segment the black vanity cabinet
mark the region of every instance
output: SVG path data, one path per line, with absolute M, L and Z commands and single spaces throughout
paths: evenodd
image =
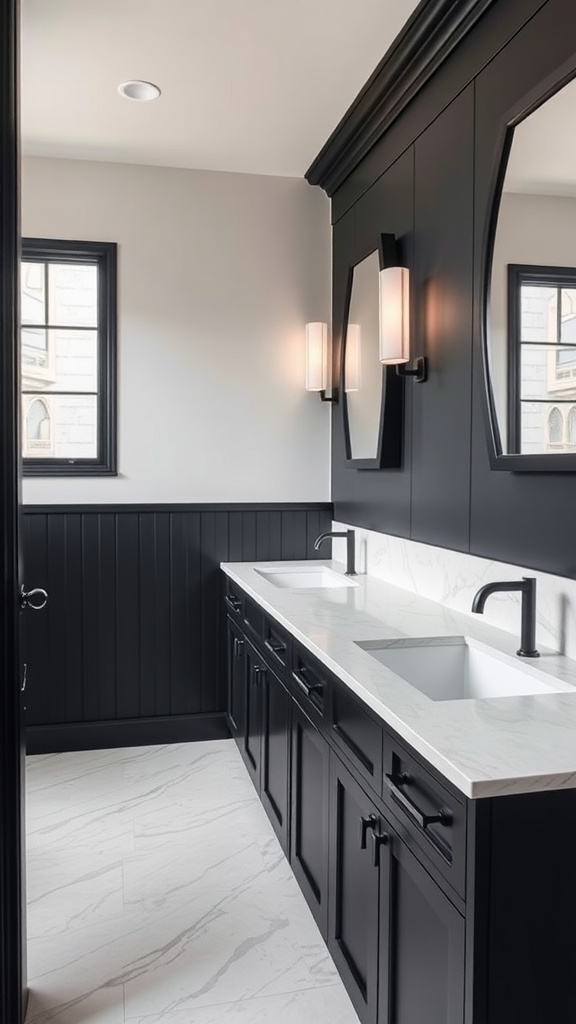
M 289 784 L 291 700 L 287 690 L 274 670 L 267 663 L 261 675 L 261 761 L 260 794 L 263 805 L 274 828 L 284 851 L 288 853 L 289 831 Z
M 290 857 L 291 867 L 314 916 L 323 937 L 327 938 L 328 906 L 328 846 L 329 748 L 327 742 L 305 712 L 294 702 L 292 710 L 292 778 L 291 797 L 292 811 Z
M 465 919 L 384 818 L 381 827 L 388 839 L 380 848 L 379 1013 L 378 1024 L 413 1024 L 416 1020 L 430 1024 L 462 1024 L 464 1016 Z
M 265 670 L 262 658 L 250 642 L 245 639 L 244 648 L 245 672 L 245 726 L 243 739 L 240 749 L 247 769 L 257 790 L 260 791 L 260 781 L 262 734 L 262 683 Z
M 576 1000 L 571 979 L 576 958 L 576 886 L 573 882 L 573 852 L 576 847 L 576 788 L 469 799 L 401 737 L 292 635 L 239 590 L 228 607 L 229 726 L 306 899 L 330 951 L 362 1024 L 567 1024 L 576 1020 Z
M 329 883 L 330 895 L 328 947 L 358 1014 L 363 1024 L 376 1024 L 378 1005 L 378 981 L 380 862 L 380 844 L 382 840 L 382 820 L 374 802 L 333 753 L 330 760 L 330 850 Z
M 464 975 L 465 923 L 462 915 L 411 851 L 401 835 L 400 823 L 387 816 L 333 753 L 330 768 L 330 848 L 328 946 L 362 1024 L 413 1024 L 421 1021 L 427 1024 L 462 1024 L 464 1011 Z
M 246 681 L 245 638 L 239 627 L 229 616 L 227 622 L 228 703 L 228 725 L 232 736 L 237 740 L 245 736 L 246 696 L 245 690 Z
M 226 593 L 228 642 L 228 723 L 231 734 L 236 741 L 246 767 L 284 850 L 288 853 L 289 833 L 289 783 L 291 698 L 280 676 L 288 647 L 276 631 L 271 633 L 263 616 L 258 620 L 243 597 L 229 587 Z

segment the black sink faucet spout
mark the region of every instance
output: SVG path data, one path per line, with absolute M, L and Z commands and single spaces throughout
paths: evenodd
M 347 544 L 347 562 L 346 575 L 356 575 L 355 564 L 355 531 L 351 529 L 344 531 L 327 532 L 320 535 L 316 540 L 314 544 L 314 549 L 319 550 L 320 546 L 324 540 L 331 538 L 346 538 Z
M 536 614 L 536 579 L 531 577 L 523 577 L 522 581 L 505 581 L 488 584 L 480 588 L 473 599 L 472 612 L 483 613 L 486 600 L 491 594 L 499 592 L 519 591 L 522 595 L 521 618 L 521 644 L 517 654 L 522 657 L 533 658 L 539 657 L 539 653 L 535 646 Z

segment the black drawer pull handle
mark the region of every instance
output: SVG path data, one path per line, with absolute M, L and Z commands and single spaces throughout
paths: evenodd
M 303 677 L 299 671 L 295 670 L 292 673 L 292 677 L 300 689 L 305 693 L 308 698 L 311 698 L 314 693 L 317 692 L 321 694 L 323 690 L 323 684 L 312 684 L 307 682 Z
M 259 665 L 254 665 L 252 670 L 253 678 L 254 685 L 258 687 L 261 686 L 261 675 L 266 671 L 263 667 Z
M 235 637 L 234 640 L 233 651 L 235 659 L 236 658 L 240 657 L 242 650 L 244 646 L 244 640 Z
M 400 774 L 385 774 L 385 782 L 393 797 L 407 812 L 414 821 L 424 830 L 430 825 L 435 823 L 439 823 L 446 826 L 452 824 L 452 814 L 446 809 L 442 808 L 435 814 L 426 814 L 420 810 L 406 794 L 399 787 L 411 783 L 411 777 L 407 772 Z
M 230 608 L 235 612 L 239 612 L 241 608 L 241 602 L 240 600 L 229 595 L 226 595 L 225 599 Z
M 387 833 L 380 833 L 372 832 L 372 863 L 375 868 L 379 867 L 380 863 L 380 848 L 383 846 L 388 845 L 390 838 Z
M 272 640 L 266 639 L 265 644 L 266 648 L 274 654 L 278 656 L 286 652 L 286 644 L 279 641 Z
M 369 829 L 375 830 L 377 823 L 377 817 L 375 814 L 371 814 L 366 817 L 360 817 L 359 840 L 360 838 L 360 849 L 366 849 L 367 839 L 367 833 Z

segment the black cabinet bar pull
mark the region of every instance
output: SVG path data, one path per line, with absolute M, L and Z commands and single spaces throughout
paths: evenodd
M 311 684 L 306 681 L 298 670 L 294 670 L 292 673 L 292 677 L 300 689 L 305 693 L 307 697 L 311 698 L 314 692 L 318 692 L 321 693 L 323 689 L 323 684 Z
M 241 602 L 240 600 L 229 595 L 225 595 L 225 599 L 227 603 L 231 608 L 235 612 L 239 612 L 241 608 Z
M 259 665 L 253 665 L 253 680 L 255 686 L 261 686 L 261 675 L 266 671 L 263 667 Z
M 403 791 L 400 787 L 409 784 L 412 777 L 407 773 L 400 774 L 385 774 L 384 780 L 393 797 L 406 811 L 415 822 L 424 830 L 431 824 L 438 823 L 448 826 L 452 821 L 452 814 L 446 809 L 442 808 L 435 814 L 427 814 L 421 811 L 417 806 Z
M 244 645 L 244 641 L 238 638 L 234 638 L 234 645 L 233 647 L 234 657 L 240 657 L 241 652 Z
M 286 644 L 279 641 L 265 639 L 265 645 L 270 651 L 276 655 L 282 654 L 286 652 Z
M 380 833 L 372 832 L 372 860 L 373 866 L 377 868 L 380 864 L 380 850 L 381 846 L 388 845 L 390 838 L 387 833 Z
M 367 835 L 367 831 L 370 829 L 375 829 L 377 824 L 377 817 L 375 814 L 371 814 L 366 817 L 360 817 L 360 824 L 359 832 L 360 840 L 360 849 L 366 849 Z

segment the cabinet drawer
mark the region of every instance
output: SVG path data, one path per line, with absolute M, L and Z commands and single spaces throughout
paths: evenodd
M 410 837 L 418 849 L 423 852 L 459 895 L 465 896 L 466 804 L 447 788 L 416 758 L 400 743 L 385 733 L 382 796 L 385 804 L 403 826 L 403 838 L 410 844 Z
M 253 633 L 254 637 L 261 640 L 264 620 L 264 614 L 260 607 L 249 598 L 244 596 L 243 620 L 246 627 Z
M 349 759 L 355 768 L 379 794 L 381 785 L 383 732 L 382 726 L 370 714 L 360 701 L 344 687 L 334 684 L 331 703 L 330 734 L 333 740 Z
M 266 616 L 264 618 L 264 630 L 263 635 L 265 648 L 268 656 L 272 662 L 277 668 L 286 669 L 289 663 L 290 648 L 288 635 L 271 619 Z
M 295 647 L 293 653 L 291 679 L 292 693 L 301 706 L 316 724 L 323 724 L 328 703 L 329 691 L 329 685 L 327 679 L 322 672 L 321 667 L 312 656 L 299 647 Z
M 242 591 L 226 576 L 225 585 L 225 603 L 228 614 L 235 619 L 239 619 L 243 611 L 244 597 Z

